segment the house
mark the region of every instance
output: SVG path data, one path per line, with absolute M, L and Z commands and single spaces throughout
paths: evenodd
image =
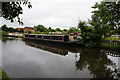
M 19 29 L 24 29 L 22 28 L 16 28 L 19 32 L 21 30 Z
M 35 32 L 36 30 L 36 28 L 30 27 L 26 27 L 22 30 L 24 30 L 24 32 L 32 31 Z

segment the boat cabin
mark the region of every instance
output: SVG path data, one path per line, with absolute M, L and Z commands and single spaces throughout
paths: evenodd
M 69 41 L 69 36 L 65 35 L 48 35 L 34 34 L 25 34 L 24 38 L 33 39 L 47 40 L 56 41 L 60 41 L 64 42 L 65 41 Z
M 81 32 L 72 32 L 71 34 L 70 32 L 70 37 L 71 41 L 74 41 L 78 39 L 81 40 Z

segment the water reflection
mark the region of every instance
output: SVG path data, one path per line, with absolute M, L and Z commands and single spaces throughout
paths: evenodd
M 70 47 L 66 49 L 67 48 L 62 46 L 62 48 L 60 48 L 61 46 L 52 47 L 43 45 L 35 43 L 36 42 L 31 42 L 25 41 L 26 44 L 30 46 L 38 48 L 49 51 L 54 53 L 54 52 L 61 55 L 67 55 L 68 53 L 67 51 L 76 53 L 80 53 L 78 57 L 78 55 L 75 56 L 76 58 L 79 57 L 79 60 L 76 60 L 76 69 L 79 70 L 83 70 L 87 68 L 93 76 L 93 78 L 113 78 L 118 77 L 117 74 L 117 64 L 116 64 L 112 61 L 109 59 L 107 55 L 109 55 L 115 57 L 120 57 L 120 56 L 117 52 L 105 50 L 97 49 L 89 49 L 81 48 L 75 47 L 77 48 Z M 51 46 L 53 45 L 52 43 Z
M 113 74 L 116 66 L 115 62 L 114 64 L 110 59 L 109 60 L 106 54 L 105 55 L 105 51 L 102 51 L 98 49 L 99 50 L 89 49 L 91 50 L 85 49 L 83 50 L 81 50 L 80 59 L 76 62 L 76 66 L 78 70 L 82 70 L 86 68 L 89 69 L 90 73 L 94 75 L 93 77 L 96 78 L 103 78 L 101 77 L 106 78 L 112 78 L 116 75 Z M 112 68 L 112 69 L 109 67 L 107 66 L 111 66 Z
M 57 54 L 62 55 L 63 56 L 64 54 L 64 56 L 68 54 L 68 52 L 64 50 L 59 49 L 59 48 L 48 46 L 42 45 L 40 44 L 27 41 L 25 41 L 25 44 L 30 46 L 44 50 Z
M 52 77 L 63 78 L 67 77 L 68 78 L 107 78 L 113 78 L 118 77 L 117 69 L 118 69 L 117 59 L 120 57 L 119 53 L 112 51 L 97 49 L 89 49 L 78 47 L 66 47 L 59 45 L 50 44 L 46 43 L 37 43 L 32 41 L 28 41 L 16 40 L 11 41 L 7 40 L 3 46 L 3 68 L 10 77 L 18 78 L 16 77 L 22 78 L 26 77 L 27 78 L 33 78 L 38 77 L 36 78 L 46 77 L 50 78 Z

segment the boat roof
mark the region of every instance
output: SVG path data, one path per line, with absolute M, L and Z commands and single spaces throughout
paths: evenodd
M 41 34 L 23 34 L 26 35 L 39 35 L 50 36 L 66 36 L 64 35 L 53 35 Z

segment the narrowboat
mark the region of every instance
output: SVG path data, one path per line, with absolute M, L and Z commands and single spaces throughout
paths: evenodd
M 67 35 L 49 35 L 35 34 L 24 34 L 24 36 L 23 40 L 27 40 L 32 41 L 30 40 L 40 42 L 45 42 L 49 44 L 51 42 L 54 44 L 58 43 L 67 45 L 70 44 L 72 45 L 78 43 L 75 41 L 69 41 L 69 36 Z

